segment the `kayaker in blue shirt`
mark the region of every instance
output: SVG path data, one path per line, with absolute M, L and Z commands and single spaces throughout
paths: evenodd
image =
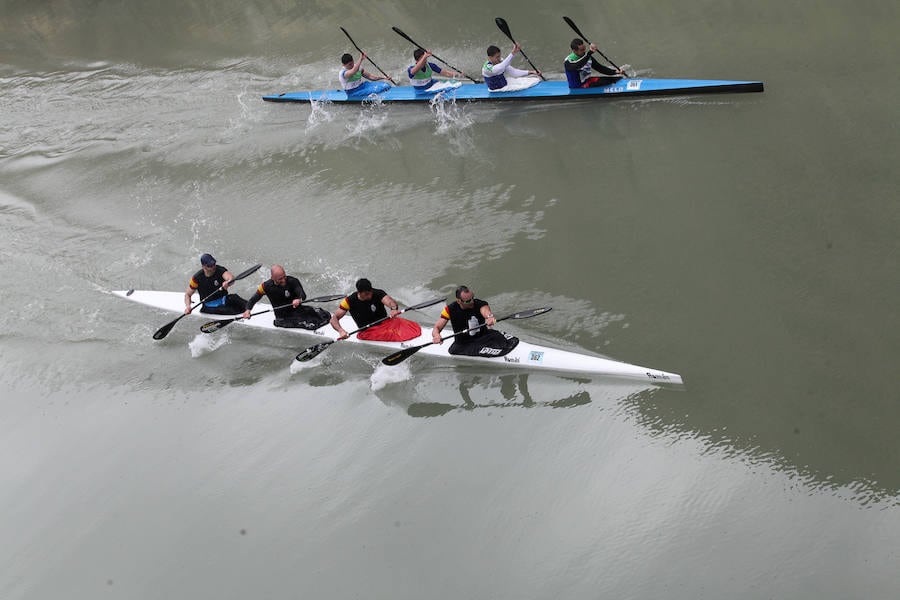
M 200 311 L 204 313 L 232 315 L 242 313 L 246 306 L 246 300 L 235 294 L 229 294 L 227 290 L 233 282 L 235 276 L 226 268 L 217 264 L 216 259 L 207 252 L 200 256 L 201 270 L 195 273 L 191 278 L 185 293 L 185 309 L 184 314 L 190 314 L 192 310 L 192 296 L 196 292 L 201 300 L 205 299 Z
M 583 40 L 579 38 L 574 38 L 570 45 L 572 52 L 565 60 L 564 66 L 569 88 L 582 88 L 597 87 L 614 83 L 626 75 L 624 71 L 607 67 L 596 60 L 592 54 L 598 51 L 598 47 L 591 42 L 588 51 Z M 603 74 L 607 77 L 591 76 L 592 68 Z
M 388 77 L 375 75 L 365 70 L 362 66 L 363 62 L 368 56 L 363 51 L 358 62 L 354 62 L 352 55 L 348 53 L 343 54 L 341 58 L 342 66 L 339 72 L 339 79 L 342 89 L 348 93 L 378 93 L 390 87 L 390 85 L 386 83 L 376 85 L 367 83 L 364 78 L 372 82 L 381 81 L 387 81 Z
M 530 75 L 535 75 L 540 76 L 541 72 L 537 70 L 524 70 L 513 67 L 510 64 L 515 54 L 520 51 L 520 45 L 516 43 L 509 55 L 505 58 L 501 59 L 501 50 L 496 46 L 492 45 L 487 48 L 487 61 L 483 64 L 482 73 L 485 83 L 490 90 L 496 90 L 507 86 L 508 82 L 505 76 L 516 77 L 524 77 Z
M 434 74 L 450 77 L 466 77 L 463 72 L 447 68 L 443 69 L 438 65 L 427 60 L 432 56 L 432 51 L 416 48 L 413 53 L 416 63 L 407 68 L 407 73 L 410 85 L 419 90 L 426 90 L 438 81 L 434 79 Z

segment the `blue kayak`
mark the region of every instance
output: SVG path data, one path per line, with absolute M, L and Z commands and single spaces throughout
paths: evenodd
M 262 96 L 263 100 L 273 102 L 294 102 L 307 103 L 318 101 L 337 103 L 386 102 L 431 102 L 436 96 L 461 101 L 486 101 L 597 98 L 640 97 L 649 96 L 763 92 L 764 84 L 760 81 L 703 80 L 677 79 L 647 79 L 633 78 L 620 80 L 605 86 L 590 88 L 570 89 L 566 81 L 540 81 L 523 89 L 492 91 L 484 84 L 467 83 L 435 92 L 422 91 L 410 86 L 390 86 L 383 82 L 367 82 L 363 89 L 354 93 L 338 90 L 301 91 Z

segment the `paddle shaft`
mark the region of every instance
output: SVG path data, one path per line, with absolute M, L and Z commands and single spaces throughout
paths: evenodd
M 500 30 L 515 44 L 517 44 L 511 33 L 507 23 L 502 17 L 496 17 L 495 22 Z M 520 51 L 522 55 L 533 69 L 537 72 L 540 78 L 545 81 L 546 80 L 539 70 L 520 47 Z
M 589 45 L 591 43 L 588 39 L 580 30 L 574 22 L 568 17 L 564 15 L 563 19 L 575 32 L 581 38 Z M 620 71 L 624 72 L 621 68 L 601 51 L 598 48 L 597 52 L 615 68 Z
M 398 27 L 395 26 L 391 28 L 399 35 L 404 38 L 418 48 L 424 51 L 427 51 L 424 47 L 417 43 Z M 432 53 L 431 57 L 458 72 L 462 72 L 462 70 L 454 66 Z M 484 83 L 480 80 L 477 80 L 468 75 L 464 76 L 475 83 Z
M 367 60 L 377 69 L 389 80 L 395 85 L 397 85 L 396 81 L 389 75 L 384 71 L 367 55 L 366 56 Z M 366 54 L 355 42 L 348 32 L 342 27 L 340 27 L 341 30 L 351 42 L 351 44 L 362 54 Z

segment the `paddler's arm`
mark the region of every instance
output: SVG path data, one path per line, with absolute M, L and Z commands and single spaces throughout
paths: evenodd
M 419 58 L 415 64 L 410 70 L 412 75 L 414 75 L 423 69 L 429 58 L 432 54 L 429 50 L 425 50 L 424 54 Z
M 246 309 L 242 316 L 245 319 L 249 319 L 251 316 L 251 310 L 256 303 L 263 297 L 264 291 L 263 284 L 260 284 L 254 294 L 250 298 L 247 302 Z
M 395 317 L 401 313 L 397 301 L 393 299 L 390 295 L 386 294 L 381 301 L 384 306 L 389 310 L 390 317 Z
M 441 332 L 448 322 L 449 321 L 442 316 L 439 317 L 434 326 L 432 333 L 432 339 L 433 343 L 438 344 L 442 344 Z
M 591 65 L 593 69 L 606 75 L 615 76 L 613 75 L 626 76 L 625 72 L 621 69 L 616 69 L 608 67 L 600 63 L 597 59 L 592 56 L 592 52 L 598 52 L 598 47 L 592 42 L 589 47 L 591 52 L 586 53 L 586 56 L 591 56 Z
M 229 286 L 230 287 L 234 280 L 233 274 L 229 271 L 225 271 L 223 274 L 223 282 L 221 286 L 223 290 L 227 290 Z
M 195 290 L 189 285 L 185 293 L 184 299 L 185 303 L 185 307 L 184 314 L 190 314 L 192 309 L 192 298 Z
M 342 328 L 339 321 L 347 314 L 347 310 L 344 306 L 347 302 L 346 297 L 340 304 L 338 309 L 333 314 L 330 320 L 330 324 L 335 331 L 340 335 L 338 339 L 342 340 L 348 338 L 348 332 Z
M 375 75 L 363 69 L 361 73 L 363 77 L 371 81 L 386 81 L 389 79 L 385 76 L 381 76 Z
M 494 315 L 492 313 L 490 306 L 486 303 L 481 307 L 480 311 L 481 315 L 485 318 L 485 323 L 488 327 L 492 327 L 496 322 Z
M 290 288 L 291 295 L 296 297 L 292 301 L 292 307 L 297 308 L 301 302 L 305 301 L 307 297 L 301 283 L 297 279 L 295 284 L 293 281 Z

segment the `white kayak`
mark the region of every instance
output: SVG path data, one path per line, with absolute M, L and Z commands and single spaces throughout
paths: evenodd
M 440 345 L 433 344 L 421 349 L 417 354 L 433 356 L 460 362 L 563 373 L 577 373 L 636 379 L 655 384 L 683 384 L 682 377 L 677 374 L 617 361 L 611 359 L 542 346 L 520 340 L 517 346 L 507 355 L 500 357 L 473 357 L 448 354 L 450 340 Z M 179 292 L 140 290 L 121 290 L 111 292 L 122 298 L 173 313 L 182 314 L 184 310 L 184 294 Z M 260 329 L 298 334 L 311 338 L 334 340 L 339 336 L 329 324 L 315 330 L 275 327 L 271 312 L 248 319 L 235 321 L 233 326 L 240 325 Z M 392 352 L 432 342 L 430 325 L 423 325 L 421 336 L 404 342 L 392 342 L 361 340 L 354 335 L 344 341 L 357 345 L 383 349 Z M 197 326 L 210 320 L 233 320 L 235 316 L 205 314 L 196 309 L 190 316 Z M 351 316 L 347 315 L 340 322 L 346 331 L 355 331 L 357 327 Z M 261 302 L 254 307 L 254 311 L 264 310 L 271 307 Z

